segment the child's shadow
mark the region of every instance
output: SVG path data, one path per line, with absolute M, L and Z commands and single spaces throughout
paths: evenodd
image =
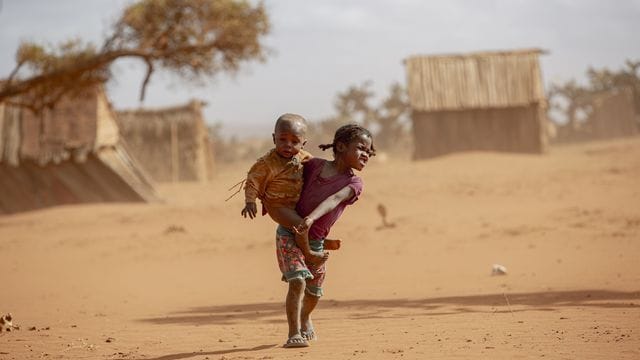
M 381 225 L 376 227 L 376 231 L 380 231 L 381 230 L 395 228 L 396 226 L 396 224 L 394 223 L 386 223 L 386 222 Z
M 236 348 L 225 350 L 220 350 L 205 352 L 193 352 L 181 353 L 165 355 L 159 357 L 153 358 L 143 358 L 146 360 L 176 360 L 185 359 L 198 356 L 218 355 L 222 355 L 239 352 L 243 352 L 264 350 L 277 347 L 277 344 L 273 344 L 269 345 L 261 345 L 251 348 Z

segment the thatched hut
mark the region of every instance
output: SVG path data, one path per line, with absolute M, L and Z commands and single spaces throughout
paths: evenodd
M 558 127 L 558 133 L 557 142 L 568 142 L 597 140 L 624 137 L 637 135 L 639 132 L 638 116 L 635 111 L 635 107 L 632 89 L 627 88 L 595 93 L 590 96 L 587 117 L 582 121 L 573 124 L 569 123 Z
M 93 202 L 150 201 L 157 199 L 154 189 L 148 177 L 129 155 L 119 134 L 113 113 L 102 89 L 96 88 L 74 98 L 64 98 L 52 109 L 36 114 L 29 110 L 7 103 L 0 103 L 0 214 L 18 212 L 56 205 Z
M 516 51 L 484 52 L 456 55 L 412 56 L 405 60 L 409 98 L 412 114 L 415 149 L 414 158 L 428 158 L 456 151 L 483 150 L 540 153 L 546 150 L 545 120 L 546 104 L 538 58 L 543 52 L 537 48 Z
M 185 105 L 159 109 L 141 109 L 117 112 L 117 119 L 122 133 L 126 140 L 133 154 L 143 165 L 145 169 L 155 181 L 162 182 L 191 181 L 207 181 L 212 178 L 214 165 L 213 154 L 207 128 L 203 119 L 202 110 L 203 103 L 196 101 L 192 101 Z
M 634 105 L 633 93 L 630 88 L 620 90 L 602 93 L 593 97 L 592 104 L 592 111 L 589 116 L 587 121 L 591 126 L 592 135 L 594 139 L 604 139 L 631 136 L 638 134 L 637 116 Z

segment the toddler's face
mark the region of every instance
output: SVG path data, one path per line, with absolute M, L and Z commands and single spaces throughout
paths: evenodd
M 292 129 L 287 129 L 283 130 L 276 130 L 273 136 L 276 152 L 281 156 L 285 158 L 290 158 L 298 154 L 306 142 L 306 138 L 305 138 L 303 133 L 296 131 Z

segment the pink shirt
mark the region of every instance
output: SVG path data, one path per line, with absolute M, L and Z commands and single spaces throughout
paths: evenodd
M 304 217 L 308 215 L 323 201 L 346 186 L 351 187 L 354 192 L 354 196 L 338 205 L 335 209 L 316 220 L 309 231 L 309 239 L 321 239 L 326 238 L 331 228 L 343 212 L 347 205 L 353 204 L 357 200 L 363 189 L 363 181 L 351 171 L 347 174 L 337 174 L 328 178 L 322 178 L 320 174 L 327 160 L 317 158 L 313 158 L 304 164 L 304 185 L 296 209 L 300 216 Z

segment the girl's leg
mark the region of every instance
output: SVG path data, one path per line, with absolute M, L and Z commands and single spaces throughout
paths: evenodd
M 300 331 L 300 317 L 303 295 L 307 284 L 303 278 L 312 276 L 304 261 L 304 257 L 300 249 L 294 245 L 295 242 L 292 234 L 282 227 L 278 227 L 276 234 L 276 253 L 279 267 L 284 277 L 288 279 L 288 290 L 285 302 L 285 306 L 288 325 L 288 338 L 284 346 L 286 348 L 304 347 L 309 346 L 308 341 L 301 336 Z
M 307 340 L 315 340 L 316 337 L 314 328 L 311 319 L 310 315 L 317 305 L 319 301 L 320 297 L 316 296 L 310 294 L 305 292 L 302 302 L 302 306 L 300 318 L 301 332 Z
M 300 329 L 301 329 L 300 323 L 301 309 L 301 302 L 305 288 L 305 282 L 303 279 L 295 278 L 288 281 L 289 287 L 286 299 L 286 312 L 289 329 L 287 345 L 291 345 L 292 347 L 299 346 L 305 346 L 306 340 L 301 337 Z

